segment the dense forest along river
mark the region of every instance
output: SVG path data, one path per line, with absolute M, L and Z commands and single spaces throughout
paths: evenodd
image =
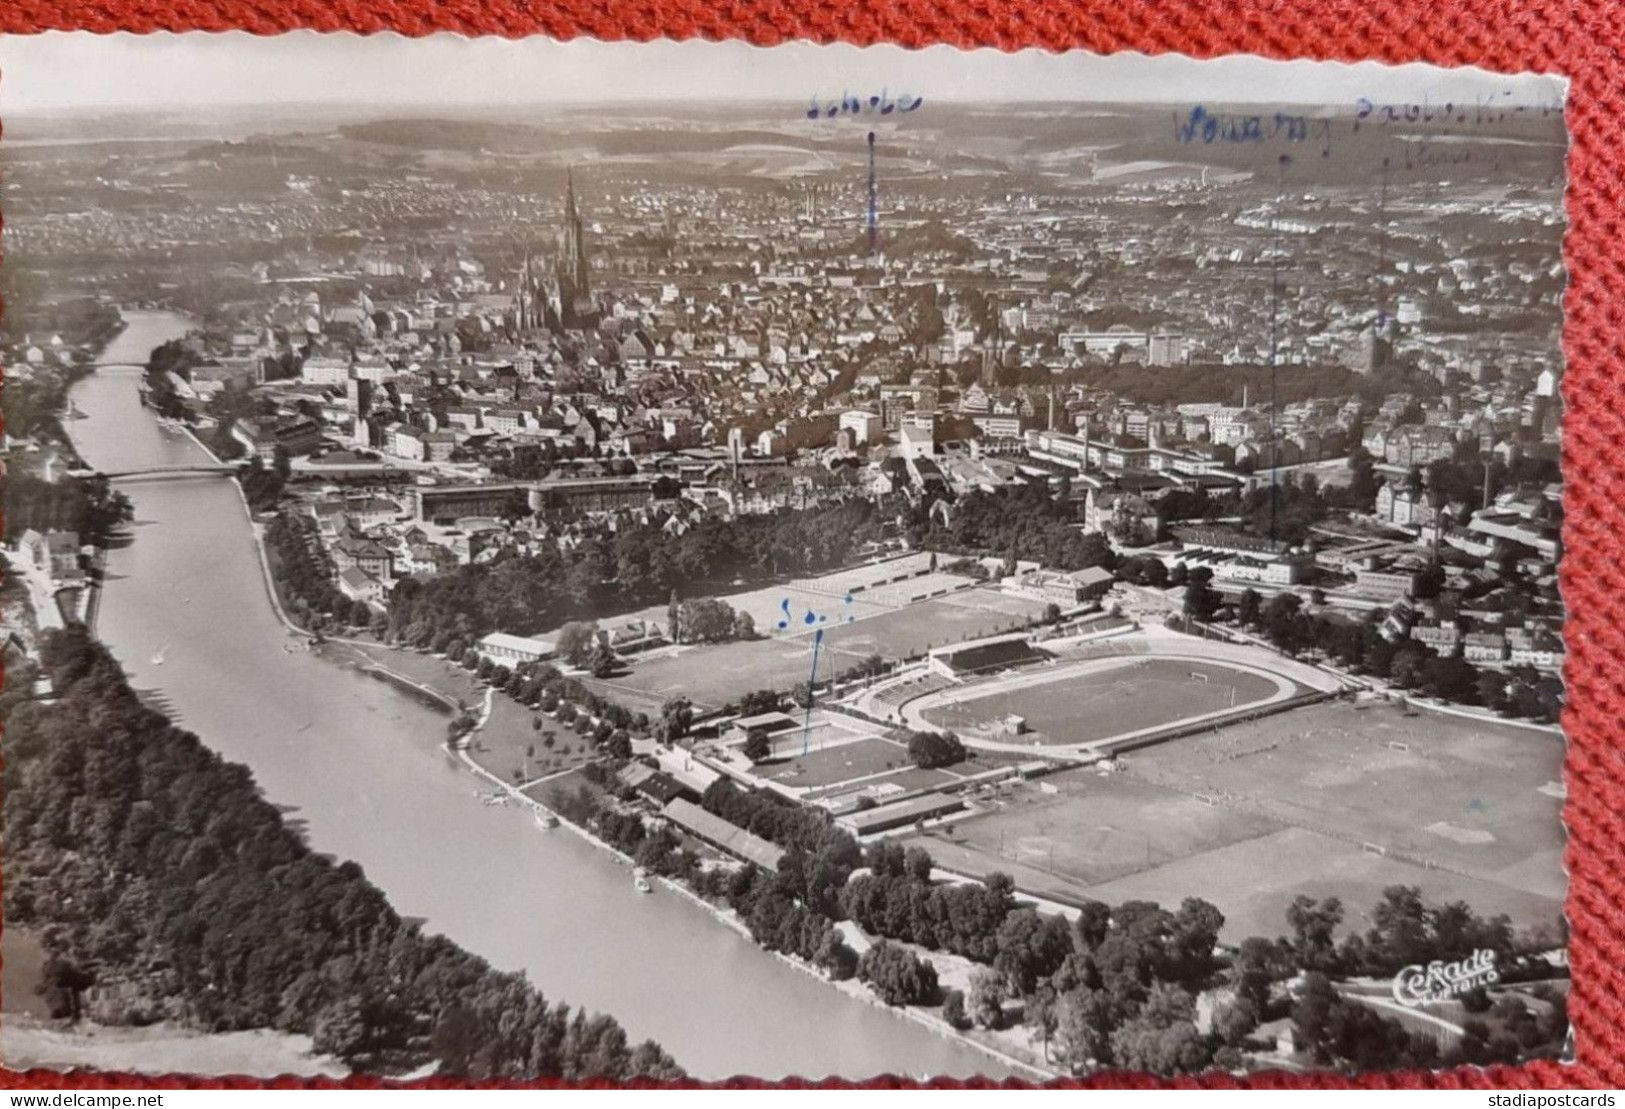
M 523 969 L 548 997 L 614 1015 L 634 1041 L 653 1037 L 699 1079 L 741 1074 L 863 1077 L 882 1073 L 1007 1076 L 1008 1070 L 987 1056 L 835 990 L 760 950 L 697 906 L 668 891 L 641 896 L 617 861 L 565 830 L 540 831 L 526 812 L 482 805 L 475 795 L 484 785 L 440 749 L 447 719 L 380 682 L 316 657 L 283 649 L 292 641 L 268 603 L 250 527 L 230 480 L 205 476 L 131 481 L 120 485 L 135 504 L 134 544 L 112 553 L 97 628 L 133 681 L 224 757 L 249 765 L 269 800 L 292 809 L 316 850 L 358 862 L 403 915 L 416 916 L 501 969 Z M 187 318 L 160 312 L 127 312 L 128 326 L 102 356 L 109 365 L 76 385 L 71 397 L 85 418 L 69 422 L 76 445 L 91 466 L 106 471 L 203 461 L 203 452 L 184 434 L 164 429 L 138 401 L 139 366 L 155 346 L 186 331 Z

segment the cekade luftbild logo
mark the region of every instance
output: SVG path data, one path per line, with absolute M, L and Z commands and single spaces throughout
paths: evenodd
M 1394 978 L 1392 992 L 1394 1000 L 1408 1007 L 1415 1007 L 1428 1002 L 1442 1000 L 1468 991 L 1477 986 L 1493 984 L 1499 976 L 1495 966 L 1495 951 L 1480 948 L 1467 958 L 1453 962 L 1433 961 L 1425 965 L 1414 964 L 1404 967 Z

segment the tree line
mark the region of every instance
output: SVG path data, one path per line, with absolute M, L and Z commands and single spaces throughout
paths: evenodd
M 527 662 L 511 668 L 480 654 L 473 645 L 453 638 L 446 650 L 447 659 L 523 705 L 554 716 L 614 758 L 623 759 L 631 756 L 631 736 L 657 734 L 669 741 L 685 731 L 693 713 L 686 701 L 675 700 L 664 706 L 661 719 L 653 722 L 645 712 L 630 710 L 618 703 L 600 696 L 575 678 L 564 676 L 557 668 L 546 662 Z
M 1285 592 L 1264 603 L 1256 590 L 1245 590 L 1235 607 L 1234 622 L 1262 633 L 1279 651 L 1294 656 L 1313 647 L 1347 670 L 1389 681 L 1406 689 L 1454 703 L 1484 706 L 1502 715 L 1524 717 L 1551 724 L 1560 720 L 1564 697 L 1562 681 L 1554 675 L 1542 675 L 1530 666 L 1515 666 L 1504 671 L 1479 667 L 1458 654 L 1440 655 L 1432 646 L 1412 640 L 1393 640 L 1383 633 L 1383 615 L 1379 610 L 1360 622 L 1304 611 L 1300 597 Z M 1199 619 L 1211 618 L 1212 608 L 1205 617 L 1187 604 L 1187 614 Z
M 1113 567 L 1115 558 L 1107 538 L 1098 533 L 1083 534 L 1077 506 L 1065 493 L 1057 497 L 1040 485 L 1031 484 L 992 491 L 975 490 L 953 502 L 946 524 L 930 500 L 913 507 L 906 522 L 911 548 L 938 550 L 964 555 L 1001 556 L 1014 560 L 1035 561 L 1049 568 L 1071 571 L 1091 566 Z
M 405 579 L 390 593 L 389 638 L 415 644 L 444 628 L 474 639 L 496 629 L 531 636 L 570 621 L 666 601 L 675 589 L 694 591 L 708 584 L 771 580 L 780 576 L 822 573 L 850 562 L 866 544 L 881 540 L 892 520 L 883 506 L 866 500 L 852 500 L 797 510 L 703 521 L 675 537 L 655 525 L 623 520 L 615 530 L 597 531 L 568 551 L 550 545 L 529 555 L 505 554 L 488 563 L 464 566 L 427 580 Z
M 266 527 L 265 538 L 271 556 L 270 563 L 280 591 L 293 618 L 307 630 L 320 631 L 333 624 L 368 626 L 372 613 L 364 602 L 353 601 L 338 588 L 331 566 L 326 557 L 317 553 L 318 545 L 313 522 L 289 512 L 282 512 Z
M 153 349 L 145 366 L 145 381 L 147 385 L 147 402 L 159 415 L 174 419 L 185 419 L 189 414 L 170 377 L 171 373 L 182 376 L 200 361 L 200 357 L 186 339 L 172 339 Z
M 4 336 L 13 339 L 22 332 L 61 335 L 72 361 L 66 366 L 34 367 L 32 376 L 9 375 L 5 385 L 5 427 L 12 438 L 29 438 L 56 443 L 71 459 L 78 457 L 61 423 L 69 388 L 89 371 L 82 363 L 92 360 L 80 348 L 100 350 L 124 328 L 123 319 L 115 306 L 87 298 L 52 303 L 28 290 L 15 295 L 12 286 L 24 277 L 17 263 L 0 272 L 0 286 L 8 287 L 0 298 L 4 308 Z
M 167 1019 L 208 1031 L 268 1028 L 313 1036 L 315 1050 L 391 1074 L 435 1062 L 443 1072 L 482 1077 L 678 1077 L 682 1072 L 653 1042 L 632 1046 L 616 1021 L 550 1003 L 520 975 L 500 973 L 447 940 L 403 921 L 354 863 L 335 863 L 312 852 L 261 794 L 247 768 L 221 759 L 193 735 L 141 703 L 110 653 L 81 629 L 69 628 L 42 640 L 42 666 L 57 694 L 50 702 L 7 698 L 4 830 L 7 852 L 6 923 L 39 930 L 52 961 L 50 980 L 80 1009 L 109 1024 Z
M 831 851 L 841 832 L 784 824 L 768 816 L 776 801 L 729 786 L 717 790 L 713 811 L 746 820 L 754 813 L 758 832 L 783 843 L 824 845 L 816 856 L 800 845 L 787 853 L 770 888 L 750 903 L 752 934 L 780 937 L 790 932 L 824 936 L 825 920 L 849 919 L 882 941 L 858 963 L 857 974 L 891 1004 L 943 1004 L 944 1018 L 961 1026 L 1000 1027 L 1015 1013 L 1044 1041 L 1045 1053 L 1074 1071 L 1109 1065 L 1171 1073 L 1237 1065 L 1262 1020 L 1301 1015 L 1300 1043 L 1324 1065 L 1353 1068 L 1513 1061 L 1557 1052 L 1567 1026 L 1559 1009 L 1517 1018 L 1511 1031 L 1470 1033 L 1442 1055 L 1432 1041 L 1335 994 L 1328 1007 L 1294 994 L 1285 985 L 1298 973 L 1389 975 L 1412 963 L 1463 958 L 1480 949 L 1495 951 L 1503 982 L 1551 974 L 1534 952 L 1559 940 L 1546 934 L 1514 936 L 1507 916 L 1481 918 L 1462 902 L 1429 906 L 1415 887 L 1390 887 L 1370 915 L 1371 928 L 1336 939 L 1344 915 L 1340 901 L 1299 897 L 1287 912 L 1290 937 L 1248 939 L 1230 956 L 1217 947 L 1224 916 L 1208 902 L 1188 897 L 1175 911 L 1138 900 L 1113 907 L 1090 901 L 1073 921 L 1018 905 L 1009 876 L 993 873 L 981 882 L 934 882 L 929 853 L 881 841 L 864 852 L 867 871 L 842 881 L 840 870 L 852 870 L 854 843 Z M 885 944 L 889 940 L 957 954 L 982 964 L 969 993 L 938 996 L 934 971 L 906 949 Z M 1204 1031 L 1197 1030 L 1196 997 L 1213 989 L 1221 1000 Z M 826 945 L 796 950 L 818 966 L 847 965 Z
M 77 533 L 81 543 L 106 546 L 113 533 L 131 521 L 133 514 L 131 503 L 123 493 L 113 488 L 106 477 L 96 476 L 80 479 L 49 482 L 33 474 L 14 472 L 6 476 L 4 496 L 4 524 L 6 541 L 14 543 L 27 531 L 70 530 Z
M 601 766 L 593 765 L 584 771 L 600 791 L 585 786 L 554 800 L 561 816 L 590 829 L 650 872 L 685 882 L 703 899 L 732 908 L 746 925 L 755 941 L 765 949 L 797 957 L 837 979 L 851 978 L 859 961 L 837 932 L 833 918 L 809 902 L 809 884 L 815 880 L 823 884 L 822 904 L 831 904 L 851 868 L 823 858 L 809 875 L 808 853 L 797 848 L 787 852 L 776 874 L 749 865 L 728 869 L 702 867 L 698 854 L 681 846 L 678 836 L 667 826 L 650 830 L 636 813 L 617 808 L 604 798 L 606 793 L 631 803 L 635 795 L 616 781 Z M 855 856 L 857 846 L 848 839 L 846 848 Z M 831 840 L 833 850 L 843 850 Z
M 1495 1010 L 1464 1025 L 1465 1034 L 1448 1049 L 1338 992 L 1331 980 L 1357 975 L 1387 976 L 1408 965 L 1492 950 L 1503 983 L 1553 976 L 1537 953 L 1562 940 L 1541 931 L 1515 936 L 1507 916 L 1479 917 L 1465 903 L 1427 904 L 1416 887 L 1391 886 L 1369 915 L 1370 928 L 1339 937 L 1344 914 L 1340 900 L 1299 896 L 1286 913 L 1289 935 L 1247 938 L 1234 951 L 1218 946 L 1224 918 L 1215 906 L 1194 897 L 1171 910 L 1150 902 L 1084 903 L 1074 921 L 1018 904 L 1010 877 L 994 873 L 982 881 L 936 881 L 929 852 L 880 840 L 864 851 L 828 818 L 764 791 L 746 791 L 722 779 L 705 793 L 706 809 L 787 849 L 775 873 L 755 867 L 706 868 L 669 828 L 650 832 L 635 812 L 617 809 L 586 789 L 560 807 L 655 872 L 679 878 L 709 900 L 735 909 L 761 947 L 799 957 L 834 978 L 858 977 L 889 1005 L 940 1005 L 952 1026 L 995 1028 L 1020 1020 L 1042 1041 L 1046 1058 L 1074 1074 L 1109 1065 L 1167 1074 L 1243 1066 L 1243 1052 L 1272 1049 L 1258 1032 L 1261 1023 L 1289 1018 L 1299 1047 L 1320 1065 L 1349 1070 L 1510 1062 L 1556 1055 L 1568 1028 L 1561 993 L 1541 984 L 1532 988 L 1544 1008 L 1510 996 L 1468 1010 Z M 967 991 L 941 989 L 935 969 L 919 950 L 952 952 L 980 964 Z M 860 959 L 843 940 L 835 923 L 846 918 L 878 939 Z M 589 770 L 608 791 L 620 789 L 603 767 Z M 1213 999 L 1206 1019 L 1198 1019 L 1197 998 Z

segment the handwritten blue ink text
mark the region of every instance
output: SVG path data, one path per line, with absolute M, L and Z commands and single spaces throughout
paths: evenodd
M 1302 143 L 1315 139 L 1321 140 L 1323 156 L 1329 153 L 1331 120 L 1286 112 L 1250 114 L 1211 113 L 1204 105 L 1197 105 L 1187 114 L 1176 114 L 1174 120 L 1176 140 L 1185 144 L 1262 144 L 1274 142 Z
M 815 95 L 810 100 L 806 118 L 812 120 L 859 116 L 884 116 L 915 111 L 923 105 L 923 98 L 900 92 L 894 99 L 883 88 L 879 93 L 864 97 L 845 92 L 838 98 L 825 99 Z

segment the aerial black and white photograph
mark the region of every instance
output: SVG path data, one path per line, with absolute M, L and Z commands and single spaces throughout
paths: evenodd
M 1091 1075 L 1426 1070 L 1569 1058 L 1561 593 L 1565 80 L 1417 65 L 709 42 L 65 32 L 0 38 L 0 348 L 4 475 L 0 1059 L 8 1067 L 211 1075 L 509 1079 L 1059 1079 Z

